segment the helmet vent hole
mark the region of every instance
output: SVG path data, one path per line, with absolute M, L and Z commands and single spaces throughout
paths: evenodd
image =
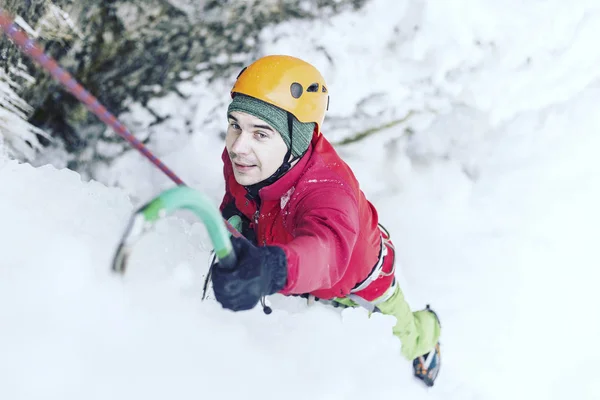
M 327 88 L 324 86 L 322 86 L 322 91 L 323 93 L 327 93 Z
M 308 87 L 306 91 L 309 92 L 318 92 L 319 88 L 319 84 L 317 83 L 313 83 Z
M 303 92 L 303 88 L 302 85 L 296 82 L 295 82 L 291 84 L 290 89 L 292 97 L 296 98 L 297 99 L 301 96 Z

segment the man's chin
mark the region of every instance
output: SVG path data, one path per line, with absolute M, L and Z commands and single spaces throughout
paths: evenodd
M 234 176 L 237 183 L 243 186 L 249 186 L 254 184 L 260 182 L 260 178 L 255 177 L 250 175 L 242 174 L 234 171 Z

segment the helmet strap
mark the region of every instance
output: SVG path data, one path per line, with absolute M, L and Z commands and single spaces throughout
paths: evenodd
M 283 163 L 282 166 L 286 166 L 286 164 L 288 165 L 287 169 L 289 169 L 290 164 L 294 161 L 294 159 L 290 160 L 291 155 L 292 156 L 293 134 L 293 116 L 290 112 L 286 112 L 287 115 L 288 129 L 290 140 L 290 145 L 284 157 Z

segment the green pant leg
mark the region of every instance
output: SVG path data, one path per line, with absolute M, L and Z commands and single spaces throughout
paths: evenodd
M 349 298 L 345 297 L 343 298 L 335 298 L 332 300 L 344 306 L 349 307 L 358 307 L 359 305 L 357 304 Z
M 397 320 L 396 324 L 393 328 L 393 334 L 399 338 L 402 344 L 402 353 L 405 358 L 412 360 L 431 351 L 437 343 L 440 337 L 441 329 L 439 322 L 433 313 L 425 310 L 413 312 L 412 313 L 398 284 L 397 283 L 394 293 L 388 300 L 376 305 L 383 314 L 395 316 Z

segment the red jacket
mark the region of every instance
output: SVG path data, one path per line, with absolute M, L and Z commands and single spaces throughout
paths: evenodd
M 259 190 L 260 209 L 256 216 L 257 203 L 247 197 L 247 190 L 235 181 L 231 163 L 225 149 L 223 155 L 226 192 L 220 210 L 232 205 L 251 221 L 259 245 L 278 245 L 285 251 L 288 264 L 287 285 L 279 292 L 284 295 L 295 294 L 311 294 L 318 298 L 327 299 L 347 296 L 353 288 L 367 277 L 379 259 L 381 233 L 378 227 L 378 212 L 366 198 L 349 166 L 340 158 L 330 143 L 321 135 L 314 139 L 306 154 L 281 179 Z M 368 300 L 379 297 L 391 284 L 393 275 L 388 277 L 381 277 L 356 294 Z M 385 260 L 384 273 L 391 270 L 393 260 Z

